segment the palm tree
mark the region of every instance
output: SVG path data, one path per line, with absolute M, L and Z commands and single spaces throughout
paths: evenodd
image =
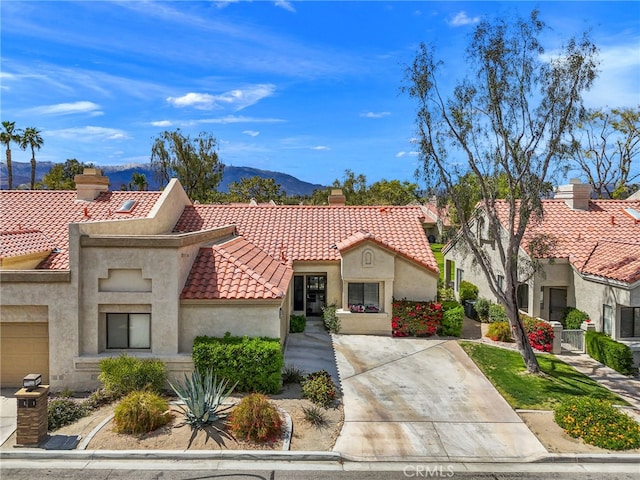
M 146 179 L 146 174 L 138 172 L 134 172 L 132 175 L 132 179 L 130 183 L 130 188 L 136 187 L 137 190 L 142 191 L 148 189 L 148 183 Z
M 40 149 L 44 143 L 39 131 L 34 127 L 27 127 L 19 139 L 20 146 L 23 150 L 30 147 L 32 153 L 31 164 L 31 180 L 30 185 L 31 191 L 35 189 L 36 164 L 35 155 L 35 149 Z
M 10 146 L 11 142 L 19 143 L 20 137 L 15 130 L 15 122 L 3 121 L 2 126 L 4 127 L 4 131 L 0 133 L 0 142 L 6 146 L 6 159 L 8 175 L 8 188 L 10 191 L 13 187 L 13 177 L 11 157 L 11 151 Z

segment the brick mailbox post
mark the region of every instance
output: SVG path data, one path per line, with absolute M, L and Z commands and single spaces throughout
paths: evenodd
M 26 385 L 15 394 L 17 401 L 17 418 L 16 445 L 23 446 L 35 446 L 39 444 L 47 437 L 48 425 L 48 418 L 47 414 L 49 385 L 40 385 L 39 381 L 40 375 L 31 374 L 25 377 L 23 384 Z

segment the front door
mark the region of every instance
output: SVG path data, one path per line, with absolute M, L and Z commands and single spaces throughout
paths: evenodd
M 307 316 L 322 316 L 322 309 L 326 304 L 326 282 L 327 278 L 325 274 L 310 274 L 308 275 L 298 275 L 294 276 L 294 287 L 293 310 L 296 312 L 303 312 Z
M 549 321 L 556 321 L 560 322 L 563 317 L 565 308 L 567 307 L 567 289 L 551 288 L 549 290 L 550 299 L 549 310 Z

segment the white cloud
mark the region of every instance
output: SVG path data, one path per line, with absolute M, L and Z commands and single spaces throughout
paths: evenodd
M 130 138 L 123 130 L 110 128 L 91 126 L 86 126 L 82 127 L 45 131 L 47 135 L 60 138 L 80 141 L 83 142 L 90 142 L 102 140 L 124 140 Z
M 157 127 L 167 127 L 172 125 L 172 122 L 168 120 L 162 120 L 160 121 L 154 121 L 150 123 L 152 126 Z
M 260 133 L 259 131 L 251 130 L 245 130 L 241 133 L 248 135 L 252 137 L 257 137 Z
M 465 11 L 460 11 L 448 22 L 450 26 L 454 26 L 455 27 L 468 25 L 477 23 L 481 20 L 479 16 L 473 17 L 469 17 Z
M 360 114 L 360 117 L 369 118 L 375 119 L 382 118 L 391 114 L 390 112 L 366 112 Z
M 242 116 L 228 115 L 228 116 L 216 118 L 202 119 L 189 122 L 191 124 L 224 124 L 247 123 L 279 123 L 284 122 L 284 120 L 275 118 L 266 118 L 250 117 Z
M 399 151 L 401 152 L 396 153 L 395 157 L 397 158 L 401 158 L 405 156 L 408 153 L 404 151 Z
M 226 108 L 230 108 L 236 111 L 241 110 L 256 103 L 264 98 L 271 96 L 275 91 L 275 86 L 271 84 L 259 84 L 243 89 L 236 89 L 217 95 L 190 92 L 180 97 L 168 97 L 167 102 L 178 108 L 191 107 L 201 110 L 209 110 Z
M 282 8 L 291 12 L 295 12 L 296 11 L 291 2 L 287 0 L 276 0 L 274 3 L 276 7 L 278 7 Z
M 55 104 L 36 107 L 28 109 L 28 113 L 38 115 L 63 115 L 87 113 L 93 116 L 103 115 L 98 104 L 88 101 L 78 101 L 76 102 Z
M 321 145 L 316 146 L 310 147 L 310 149 L 318 151 L 326 151 L 330 150 L 330 147 Z

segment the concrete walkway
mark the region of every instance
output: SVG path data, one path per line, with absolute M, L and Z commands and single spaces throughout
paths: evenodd
M 453 462 L 476 461 L 523 461 L 535 459 L 547 454 L 544 447 L 488 381 L 455 341 L 438 339 L 403 339 L 356 335 L 335 335 L 333 339 L 344 396 L 345 423 L 334 449 L 348 459 L 364 461 L 449 461 Z
M 4 444 L 7 439 L 11 436 L 16 429 L 17 401 L 14 394 L 20 389 L 18 388 L 4 388 L 0 390 L 0 445 Z
M 589 377 L 626 400 L 631 405 L 640 411 L 640 379 L 623 375 L 595 360 L 586 354 L 573 352 L 563 351 L 561 355 L 557 355 L 558 358 L 571 366 L 580 372 Z
M 325 369 L 332 377 L 337 386 L 340 382 L 333 350 L 331 335 L 325 329 L 322 319 L 317 317 L 308 317 L 304 332 L 289 334 L 286 342 L 284 356 L 285 366 L 294 366 L 300 369 L 305 373 L 310 373 Z

